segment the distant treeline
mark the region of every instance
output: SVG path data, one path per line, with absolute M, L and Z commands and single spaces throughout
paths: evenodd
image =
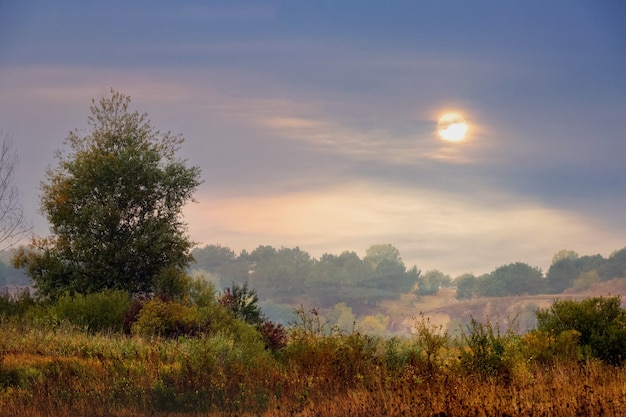
M 223 288 L 236 284 L 246 284 L 255 289 L 261 299 L 270 299 L 275 302 L 292 303 L 305 299 L 307 303 L 321 307 L 331 307 L 338 303 L 343 302 L 356 308 L 377 305 L 381 300 L 397 298 L 400 294 L 413 292 L 419 296 L 436 295 L 441 287 L 451 286 L 456 288 L 458 299 L 467 299 L 476 296 L 495 297 L 526 294 L 559 293 L 569 288 L 583 289 L 596 282 L 626 277 L 626 247 L 605 258 L 600 255 L 580 256 L 574 251 L 563 250 L 554 255 L 551 266 L 545 275 L 540 268 L 519 262 L 501 266 L 490 273 L 479 276 L 464 274 L 454 279 L 437 269 L 422 273 L 416 266 L 407 269 L 397 249 L 389 244 L 371 246 L 366 252 L 366 257 L 360 258 L 354 251 L 345 251 L 339 255 L 324 254 L 318 260 L 299 248 L 275 248 L 271 246 L 260 246 L 250 253 L 244 250 L 238 255 L 228 247 L 214 244 L 192 250 L 195 261 L 193 268 L 204 271 L 209 274 L 217 285 Z
M 552 294 L 560 293 L 567 289 L 572 288 L 579 290 L 585 289 L 597 282 L 626 277 L 626 247 L 612 253 L 607 259 L 600 255 L 580 256 L 574 251 L 562 250 L 554 256 L 550 267 L 545 276 L 539 268 L 535 268 L 523 263 L 514 263 L 500 267 L 490 273 L 476 277 L 471 274 L 464 274 L 454 280 L 457 290 L 457 299 L 463 299 L 478 296 L 495 297 L 526 294 L 539 294 L 543 293 Z
M 400 294 L 413 293 L 419 296 L 436 295 L 441 287 L 454 287 L 458 299 L 468 299 L 476 296 L 493 297 L 528 294 L 556 294 L 570 288 L 584 289 L 596 282 L 626 277 L 626 247 L 611 254 L 608 258 L 598 255 L 579 256 L 575 251 L 563 250 L 554 255 L 551 266 L 545 274 L 540 268 L 519 262 L 501 266 L 489 273 L 478 276 L 467 273 L 454 278 L 438 270 L 422 271 L 416 266 L 406 267 L 397 248 L 390 244 L 372 245 L 362 259 L 353 251 L 345 251 L 338 255 L 325 253 L 318 260 L 299 248 L 277 248 L 261 245 L 251 252 L 243 251 L 237 254 L 230 248 L 215 243 L 192 251 L 195 261 L 190 268 L 197 273 L 203 273 L 220 288 L 232 287 L 233 283 L 241 285 L 245 284 L 256 290 L 261 300 L 271 300 L 276 303 L 297 304 L 303 303 L 323 308 L 329 308 L 342 302 L 356 309 L 372 307 L 385 299 L 396 299 Z M 12 268 L 10 251 L 0 252 L 0 288 L 11 285 L 30 285 L 30 280 L 23 271 Z
M 372 306 L 384 299 L 395 298 L 400 294 L 412 291 L 420 283 L 421 274 L 417 267 L 407 268 L 404 264 L 397 249 L 389 244 L 371 246 L 363 259 L 354 252 L 346 251 L 338 255 L 324 254 L 318 259 L 313 258 L 310 254 L 298 248 L 276 248 L 269 246 L 260 246 L 250 253 L 244 250 L 238 256 L 228 247 L 213 245 L 194 249 L 192 253 L 196 262 L 193 267 L 210 274 L 217 285 L 223 288 L 236 284 L 246 284 L 257 291 L 260 299 L 270 299 L 275 302 L 294 303 L 304 299 L 307 304 L 323 307 L 330 307 L 342 302 L 352 306 Z

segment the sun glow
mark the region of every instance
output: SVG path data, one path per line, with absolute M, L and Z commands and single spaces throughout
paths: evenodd
M 468 130 L 468 126 L 464 118 L 459 113 L 446 113 L 439 119 L 437 129 L 439 136 L 444 140 L 452 142 L 459 142 L 464 139 Z

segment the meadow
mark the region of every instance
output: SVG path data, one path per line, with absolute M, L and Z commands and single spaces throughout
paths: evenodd
M 197 309 L 178 301 L 161 301 L 157 304 L 177 327 L 188 329 L 184 332 L 156 331 L 141 313 L 129 331 L 113 327 L 98 329 L 98 323 L 86 324 L 84 308 L 101 315 L 88 300 L 95 300 L 115 318 L 115 306 L 127 308 L 118 294 L 111 293 L 99 298 L 66 298 L 46 307 L 25 301 L 0 320 L 0 415 L 5 416 L 247 416 L 436 416 L 548 415 L 626 415 L 626 366 L 597 358 L 589 347 L 580 344 L 584 335 L 574 329 L 560 332 L 534 331 L 521 335 L 496 323 L 471 321 L 460 337 L 453 336 L 424 316 L 416 317 L 414 335 L 403 337 L 381 337 L 329 328 L 315 310 L 295 309 L 293 323 L 287 328 L 288 339 L 278 347 L 270 347 L 257 328 L 231 315 L 214 302 Z M 208 321 L 210 325 L 191 333 L 189 328 Z M 144 307 L 144 314 L 154 318 L 154 307 Z M 176 319 L 173 310 L 185 313 Z

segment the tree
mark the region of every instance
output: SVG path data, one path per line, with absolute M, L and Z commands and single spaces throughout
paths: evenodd
M 553 256 L 551 264 L 553 264 L 552 265 L 564 259 L 568 259 L 573 260 L 577 259 L 579 257 L 578 253 L 572 250 L 563 249 L 559 251 Z
M 221 266 L 234 262 L 236 258 L 234 251 L 228 247 L 224 247 L 218 244 L 210 244 L 212 245 L 207 245 L 203 248 L 196 248 L 192 251 L 195 261 L 195 266 L 210 272 L 217 272 Z
M 600 278 L 603 280 L 610 280 L 616 278 L 621 278 L 626 277 L 626 247 L 612 253 L 609 257 L 599 269 Z
M 250 290 L 246 284 L 239 286 L 233 283 L 232 288 L 226 288 L 224 293 L 218 298 L 218 303 L 227 308 L 235 318 L 240 319 L 249 324 L 256 325 L 260 324 L 262 320 L 262 315 L 261 310 L 258 304 L 258 296 L 255 290 Z
M 546 291 L 549 293 L 559 293 L 573 286 L 575 280 L 579 277 L 581 273 L 597 270 L 604 264 L 605 260 L 601 255 L 592 255 L 594 256 L 570 257 L 560 259 L 551 265 L 546 276 Z
M 416 292 L 419 296 L 434 295 L 438 293 L 440 287 L 445 283 L 449 283 L 451 280 L 449 276 L 437 270 L 430 270 L 424 274 L 419 277 L 417 281 L 418 287 Z
M 471 299 L 473 295 L 477 281 L 477 278 L 473 274 L 467 273 L 456 278 L 454 282 L 456 285 L 456 299 L 460 300 L 465 299 Z
M 541 292 L 545 284 L 542 271 L 540 269 L 521 262 L 517 262 L 499 267 L 491 273 L 479 277 L 475 289 L 475 293 L 481 296 L 496 297 L 512 295 L 531 294 L 536 294 Z
M 399 250 L 390 244 L 380 244 L 376 245 L 373 245 L 366 250 L 366 255 L 363 260 L 367 263 L 370 264 L 373 270 L 376 270 L 379 264 L 384 260 L 386 260 L 394 263 L 403 264 L 402 260 L 400 256 Z
M 152 127 L 146 115 L 129 111 L 130 98 L 113 90 L 110 98 L 103 98 L 97 103 L 92 99 L 91 114 L 88 119 L 90 131 L 84 136 L 77 130 L 71 132 L 65 143 L 71 149 L 69 153 L 57 152 L 58 167 L 48 169 L 42 188 L 41 209 L 51 225 L 52 237 L 42 239 L 34 239 L 29 250 L 22 248 L 16 255 L 14 262 L 17 266 L 25 268 L 36 284 L 41 295 L 55 297 L 66 291 L 85 293 L 95 292 L 107 288 L 124 290 L 130 293 L 144 293 L 154 291 L 155 283 L 161 273 L 171 274 L 174 269 L 183 269 L 193 260 L 189 252 L 192 244 L 185 233 L 186 227 L 181 218 L 181 210 L 201 182 L 199 167 L 189 167 L 175 155 L 184 140 L 182 136 L 159 132 Z
M 19 161 L 18 153 L 13 150 L 12 137 L 8 134 L 0 131 L 0 138 L 1 142 L 0 147 L 0 251 L 10 247 L 23 237 L 31 230 L 30 226 L 25 223 L 23 209 L 19 202 L 19 193 L 17 188 L 12 183 L 16 167 Z
M 265 298 L 276 297 L 276 299 L 283 297 L 287 298 L 291 297 L 295 294 L 300 294 L 304 285 L 305 285 L 313 264 L 311 257 L 306 251 L 302 251 L 299 247 L 291 248 L 282 247 L 278 250 L 268 247 L 261 246 L 251 253 L 251 257 L 255 260 L 254 271 L 251 282 L 261 297 Z

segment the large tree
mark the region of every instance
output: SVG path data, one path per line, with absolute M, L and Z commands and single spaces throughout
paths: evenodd
M 51 225 L 52 236 L 45 239 L 34 239 L 30 249 L 17 252 L 15 264 L 26 268 L 42 295 L 56 296 L 65 291 L 88 293 L 108 288 L 122 289 L 132 293 L 151 292 L 164 275 L 176 275 L 192 261 L 190 250 L 193 244 L 186 235 L 186 224 L 182 221 L 181 210 L 201 182 L 199 167 L 189 167 L 176 154 L 184 139 L 180 136 L 155 130 L 145 114 L 129 110 L 130 98 L 112 89 L 112 97 L 93 102 L 88 120 L 89 129 L 85 135 L 77 130 L 71 132 L 66 142 L 70 149 L 69 153 L 57 152 L 58 166 L 48 170 L 42 186 L 41 209 Z

